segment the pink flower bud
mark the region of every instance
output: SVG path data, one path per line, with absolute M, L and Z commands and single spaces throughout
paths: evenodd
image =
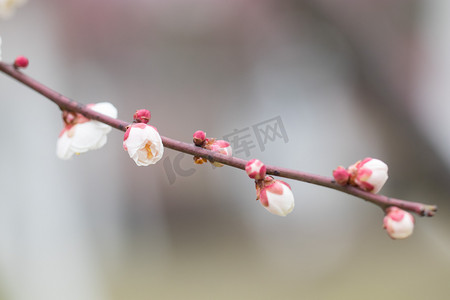
M 193 135 L 193 141 L 196 146 L 202 146 L 204 144 L 206 137 L 206 133 L 204 131 L 198 130 Z
M 357 186 L 363 190 L 374 193 L 378 193 L 386 182 L 388 178 L 388 167 L 385 163 L 380 160 L 371 158 L 366 158 L 362 161 L 360 161 L 349 167 L 348 171 L 351 175 L 350 179 L 350 183 Z
M 274 180 L 272 177 L 268 176 L 264 179 L 263 187 L 259 189 L 257 185 L 257 194 L 260 201 L 263 206 L 270 212 L 277 215 L 281 216 L 285 216 L 293 210 L 295 205 L 294 201 L 294 197 L 290 187 L 288 184 L 280 180 Z
M 230 145 L 227 141 L 221 140 L 213 140 L 212 142 L 207 144 L 205 147 L 206 149 L 225 155 L 231 157 L 232 155 L 232 149 Z M 217 167 L 221 167 L 224 165 L 218 162 L 212 162 L 213 165 Z
M 256 180 L 261 180 L 265 178 L 266 174 L 266 167 L 261 161 L 256 159 L 251 159 L 253 160 L 248 161 L 246 165 L 245 170 L 249 177 Z
M 152 126 L 142 123 L 138 123 L 130 126 L 124 136 L 123 148 L 128 151 L 129 157 L 133 159 L 138 166 L 147 166 L 151 164 L 154 164 L 159 161 L 162 157 L 164 150 L 161 138 L 157 130 Z
M 27 58 L 24 56 L 19 56 L 15 59 L 14 64 L 14 66 L 17 68 L 26 68 L 28 66 L 29 62 L 28 58 Z
M 143 123 L 147 124 L 149 121 L 151 117 L 151 112 L 145 109 L 139 109 L 141 110 L 137 110 L 133 117 L 135 123 Z
M 336 182 L 341 185 L 347 185 L 350 177 L 350 174 L 344 167 L 340 166 L 338 168 L 333 171 L 333 176 Z
M 392 239 L 403 239 L 409 237 L 413 233 L 414 225 L 415 221 L 413 216 L 408 212 L 398 208 L 399 207 L 389 207 L 386 211 L 386 215 L 383 220 L 384 228 Z

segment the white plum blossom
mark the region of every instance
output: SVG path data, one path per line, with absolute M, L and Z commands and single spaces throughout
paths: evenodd
M 63 117 L 65 124 L 66 124 L 64 128 L 61 132 L 57 141 L 57 148 L 56 153 L 59 158 L 65 160 L 70 159 L 74 154 L 78 154 L 93 150 L 98 149 L 105 145 L 107 141 L 107 135 L 111 130 L 110 126 L 94 120 L 89 119 L 80 114 L 65 111 Z M 111 103 L 105 102 L 94 104 L 89 104 L 88 108 L 113 118 L 117 118 L 117 110 Z
M 138 166 L 147 166 L 151 164 L 154 164 L 162 158 L 164 150 L 161 138 L 155 127 L 142 123 L 137 123 L 131 125 L 126 132 L 124 138 L 123 146 L 126 151 L 128 151 L 129 157 L 133 159 Z
M 371 158 L 365 158 L 365 159 L 356 163 L 348 168 L 348 171 L 350 175 L 350 183 L 359 187 L 364 190 L 375 194 L 379 192 L 387 180 L 388 178 L 388 167 L 385 163 L 380 160 Z
M 13 16 L 16 9 L 21 6 L 27 2 L 26 0 L 0 0 L 0 19 L 7 19 Z
M 288 184 L 280 180 L 275 180 L 270 176 L 266 176 L 265 180 L 261 183 L 261 187 L 259 187 L 258 183 L 256 184 L 257 192 L 257 199 L 259 199 L 264 208 L 273 214 L 281 216 L 285 216 L 293 210 L 295 205 L 294 201 L 294 197 L 290 187 Z
M 404 239 L 408 237 L 413 233 L 414 225 L 415 221 L 413 216 L 409 212 L 402 210 L 397 207 L 389 207 L 386 211 L 386 215 L 383 220 L 383 224 L 389 236 L 393 239 Z

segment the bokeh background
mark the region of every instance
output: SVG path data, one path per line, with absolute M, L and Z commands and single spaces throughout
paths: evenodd
M 135 109 L 146 108 L 152 111 L 152 122 L 162 135 L 189 142 L 194 131 L 204 129 L 209 136 L 221 137 L 279 116 L 289 141 L 279 138 L 236 155 L 245 159 L 258 158 L 267 163 L 329 176 L 337 165 L 347 166 L 369 155 L 388 162 L 390 178 L 381 192 L 396 197 L 440 206 L 435 218 L 417 218 L 414 235 L 403 241 L 392 241 L 382 229 L 383 212 L 375 206 L 354 197 L 320 187 L 289 180 L 296 198 L 296 209 L 286 218 L 271 215 L 256 201 L 253 183 L 241 170 L 193 165 L 191 158 L 167 149 L 161 162 L 153 167 L 137 167 L 122 149 L 123 132 L 111 131 L 106 147 L 61 162 L 55 155 L 56 138 L 63 125 L 58 107 L 30 89 L 0 73 L 0 299 L 17 300 L 226 299 L 448 299 L 450 275 L 449 197 L 450 187 L 450 75 L 450 2 L 445 0 L 340 0 L 336 1 L 314 0 L 169 0 L 30 1 L 9 20 L 0 21 L 4 61 L 12 61 L 18 55 L 26 55 L 31 61 L 26 73 L 68 97 L 84 103 L 108 101 L 118 107 L 120 119 L 131 121 Z

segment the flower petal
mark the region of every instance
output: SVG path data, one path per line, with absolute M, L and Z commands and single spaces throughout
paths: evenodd
M 65 160 L 69 159 L 73 156 L 74 152 L 71 148 L 71 139 L 70 139 L 67 134 L 67 130 L 60 135 L 60 136 L 57 141 L 56 153 L 58 157 L 59 158 Z
M 277 181 L 269 188 L 265 188 L 266 193 L 268 201 L 268 206 L 264 206 L 268 211 L 274 214 L 281 216 L 285 216 L 293 210 L 295 205 L 294 198 L 293 194 L 290 188 L 286 185 Z M 275 187 L 276 184 L 276 193 L 271 192 Z M 279 193 L 278 189 L 281 189 L 283 192 Z
M 111 103 L 107 102 L 101 102 L 91 106 L 90 109 L 108 116 L 113 118 L 117 118 L 118 112 L 117 110 Z M 98 121 L 92 120 L 98 127 L 104 128 L 108 131 L 104 133 L 108 133 L 111 129 L 112 128 L 108 125 Z
M 72 138 L 71 147 L 72 150 L 77 153 L 82 153 L 102 147 L 106 142 L 105 137 L 106 139 L 106 134 L 103 129 L 98 127 L 96 124 L 91 121 L 84 123 L 75 125 L 75 132 Z

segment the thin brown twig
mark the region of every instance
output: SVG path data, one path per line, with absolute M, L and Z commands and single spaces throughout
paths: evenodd
M 333 178 L 317 175 L 280 167 L 266 165 L 267 170 L 267 174 L 292 179 L 326 187 L 340 191 L 360 198 L 375 204 L 384 210 L 390 206 L 396 206 L 422 216 L 433 216 L 437 210 L 437 206 L 403 200 L 366 192 L 358 188 L 349 185 L 343 186 L 336 183 Z M 71 111 L 79 113 L 86 117 L 109 125 L 124 132 L 130 124 L 124 121 L 112 118 L 92 110 L 86 106 L 68 98 L 42 84 L 18 70 L 12 65 L 0 61 L 0 71 L 12 77 L 46 97 L 58 105 L 63 110 Z M 205 158 L 211 161 L 216 161 L 226 165 L 244 170 L 247 161 L 239 158 L 226 156 L 203 148 L 166 137 L 161 136 L 164 146 L 177 151 Z

